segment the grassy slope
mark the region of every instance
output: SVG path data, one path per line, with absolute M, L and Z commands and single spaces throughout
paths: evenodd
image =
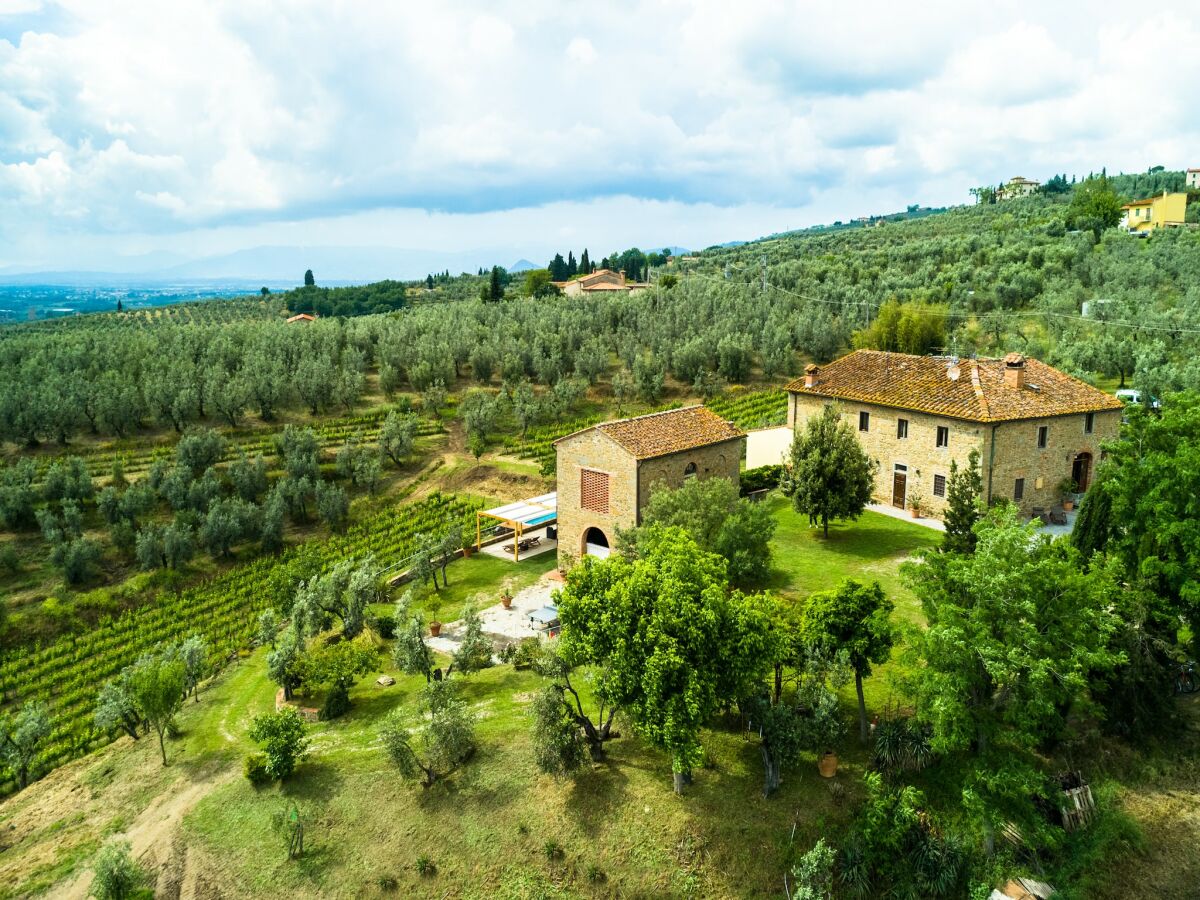
M 240 759 L 251 748 L 245 734 L 251 714 L 270 708 L 273 695 L 259 651 L 225 675 L 181 716 L 182 736 L 171 744 L 172 768 L 161 770 L 151 743 L 123 741 L 66 767 L 0 807 L 0 826 L 26 836 L 0 858 L 0 882 L 13 885 L 8 896 L 22 895 L 84 865 L 103 832 L 128 828 L 159 793 L 179 795 L 198 779 L 213 787 L 185 819 L 188 850 L 222 891 L 237 896 L 355 896 L 379 894 L 378 878 L 397 878 L 400 896 L 697 896 L 775 896 L 793 822 L 798 845 L 806 846 L 849 814 L 850 804 L 833 796 L 808 757 L 769 803 L 761 799 L 761 771 L 756 742 L 741 734 L 736 718 L 719 722 L 704 738 L 710 761 L 684 799 L 671 794 L 668 759 L 630 735 L 613 743 L 609 764 L 573 782 L 536 775 L 530 755 L 526 706 L 538 678 L 503 665 L 463 681 L 465 695 L 480 714 L 480 752 L 465 770 L 429 791 L 401 783 L 378 750 L 375 734 L 381 717 L 394 708 L 411 709 L 421 680 L 401 677 L 393 688 L 378 688 L 370 675 L 352 692 L 355 708 L 344 720 L 313 726 L 314 753 L 287 787 L 255 791 L 240 776 Z M 937 535 L 910 524 L 869 514 L 857 525 L 836 527 L 827 543 L 799 524 L 784 502 L 777 502 L 776 584 L 786 595 L 799 597 L 835 583 L 838 572 L 894 582 L 897 564 Z M 552 565 L 549 553 L 517 566 L 478 555 L 450 567 L 450 589 L 420 598 L 425 609 L 450 617 L 479 592 L 492 593 L 505 576 L 527 584 Z M 306 861 L 288 864 L 270 814 L 293 801 L 310 815 Z M 46 788 L 80 781 L 98 784 L 78 815 L 79 803 L 48 805 L 37 800 Z M 847 744 L 840 781 L 854 794 L 865 757 Z M 437 875 L 422 879 L 414 865 L 422 854 L 436 862 Z M 549 862 L 541 850 L 550 839 L 564 847 L 564 859 Z M 604 874 L 601 880 L 588 879 L 589 865 Z

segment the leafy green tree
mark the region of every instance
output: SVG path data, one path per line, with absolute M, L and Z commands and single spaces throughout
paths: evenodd
M 589 558 L 569 572 L 559 602 L 564 650 L 570 660 L 601 665 L 597 693 L 611 706 L 619 706 L 644 736 L 671 755 L 676 791 L 682 791 L 701 755 L 698 731 L 719 706 L 750 694 L 769 662 L 767 652 L 769 626 L 763 601 L 727 591 L 725 563 L 718 555 L 703 552 L 687 532 L 677 527 L 653 528 L 640 538 L 638 559 L 614 556 L 598 564 Z
M 419 731 L 410 730 L 406 724 L 406 716 L 398 710 L 385 721 L 380 733 L 385 750 L 404 779 L 420 780 L 423 788 L 429 788 L 438 780 L 451 774 L 469 760 L 476 748 L 475 729 L 476 718 L 465 702 L 458 698 L 456 682 L 435 680 L 427 685 L 422 695 L 422 709 L 429 719 Z
M 793 883 L 790 893 L 792 900 L 829 900 L 833 895 L 833 882 L 836 853 L 821 837 L 811 849 L 801 856 L 791 869 Z
M 447 391 L 444 383 L 439 380 L 435 380 L 422 391 L 421 400 L 422 410 L 433 419 L 440 419 L 441 409 L 447 404 Z
M 275 649 L 279 626 L 279 616 L 273 608 L 268 608 L 258 615 L 256 642 L 259 646 L 269 646 Z
M 311 478 L 314 482 L 320 480 L 319 459 L 320 445 L 318 435 L 310 428 L 303 428 L 287 424 L 280 434 L 275 437 L 275 449 L 287 475 L 292 479 Z
M 323 481 L 316 483 L 315 500 L 319 517 L 331 530 L 338 532 L 343 531 L 348 523 L 349 511 L 349 499 L 344 489 L 338 485 Z
M 895 605 L 886 598 L 878 581 L 868 586 L 846 578 L 835 591 L 818 592 L 810 596 L 804 609 L 802 624 L 803 637 L 811 646 L 831 656 L 844 652 L 853 671 L 857 695 L 861 742 L 866 743 L 868 736 L 868 723 L 862 679 L 872 673 L 872 664 L 887 662 L 896 636 L 889 619 Z
M 506 274 L 502 268 L 494 265 L 490 272 L 487 297 L 490 301 L 495 302 L 503 299 Z
M 101 689 L 97 698 L 94 721 L 97 728 L 105 732 L 110 732 L 120 729 L 136 741 L 139 737 L 138 730 L 142 723 L 142 719 L 130 691 L 130 677 L 133 667 L 126 667 L 119 676 L 106 682 Z
M 209 648 L 206 640 L 201 635 L 192 635 L 181 643 L 176 651 L 179 659 L 183 661 L 185 672 L 185 680 L 184 689 L 185 697 L 190 693 L 198 703 L 198 690 L 200 682 L 209 674 Z
M 530 710 L 535 763 L 540 771 L 548 774 L 563 775 L 572 774 L 587 766 L 589 758 L 587 745 L 570 709 L 565 703 L 562 688 L 556 684 L 547 684 L 535 694 Z
M 152 897 L 154 892 L 146 886 L 148 880 L 145 873 L 132 859 L 130 842 L 110 837 L 97 853 L 92 866 L 94 874 L 88 895 L 96 900 L 129 900 L 133 898 Z
M 36 466 L 32 459 L 24 458 L 13 464 L 0 467 L 0 524 L 5 528 L 13 530 L 30 526 L 35 523 L 35 514 L 36 493 L 33 486 L 36 475 Z
M 369 556 L 361 560 L 345 560 L 337 564 L 327 574 L 314 576 L 299 586 L 292 608 L 292 621 L 302 635 L 314 635 L 327 627 L 331 615 L 341 619 L 343 635 L 347 638 L 357 637 L 364 628 L 368 606 L 379 599 L 375 559 Z
M 198 428 L 186 431 L 176 444 L 175 455 L 177 464 L 191 473 L 193 477 L 199 477 L 208 469 L 219 463 L 225 452 L 225 441 L 221 434 L 211 429 Z
M 7 713 L 0 715 L 0 759 L 11 772 L 17 783 L 18 789 L 23 790 L 29 783 L 31 777 L 35 775 L 43 744 L 52 729 L 47 708 L 44 703 L 31 700 L 26 702 L 15 715 Z
M 561 708 L 561 716 L 570 723 L 593 760 L 603 759 L 605 742 L 621 736 L 612 729 L 617 707 L 607 705 L 603 697 L 597 698 L 598 705 L 594 716 L 585 711 L 582 698 L 572 682 L 575 665 L 559 643 L 553 643 L 542 647 L 533 662 L 534 669 L 548 681 L 545 692 L 554 694 Z M 563 741 L 562 724 L 552 721 L 549 708 L 543 708 L 534 715 L 546 719 L 535 722 L 535 732 L 543 727 L 552 729 L 544 736 L 548 742 L 545 748 L 559 754 L 556 770 L 567 771 L 565 767 L 573 758 L 574 748 Z M 547 698 L 542 698 L 541 703 L 548 704 Z
M 293 699 L 294 692 L 301 682 L 302 671 L 300 665 L 304 651 L 303 642 L 294 629 L 287 629 L 280 637 L 277 643 L 267 655 L 267 669 L 269 678 L 283 689 L 285 701 Z
M 319 646 L 310 650 L 299 659 L 297 667 L 301 683 L 307 688 L 327 686 L 328 692 L 321 713 L 323 719 L 337 718 L 350 708 L 349 690 L 359 678 L 373 670 L 376 664 L 376 655 L 358 641 L 344 640 L 334 644 Z
M 297 711 L 291 707 L 284 707 L 280 710 L 255 716 L 248 732 L 249 738 L 261 746 L 267 758 L 267 771 L 271 778 L 282 781 L 292 774 L 298 761 L 306 754 L 309 744 L 303 721 Z
M 665 377 L 665 370 L 661 361 L 657 358 L 640 356 L 635 360 L 632 371 L 633 379 L 639 397 L 650 404 L 656 402 L 661 398 L 664 387 Z
M 739 488 L 726 478 L 694 478 L 686 481 L 677 490 L 660 483 L 652 486 L 649 500 L 642 514 L 643 526 L 665 525 L 685 528 L 702 550 L 717 553 L 726 559 L 729 581 L 735 585 L 744 586 L 762 583 L 767 577 L 771 558 L 770 541 L 775 531 L 776 523 L 767 506 L 739 498 Z
M 402 466 L 411 454 L 416 440 L 418 425 L 416 416 L 409 414 L 403 414 L 396 410 L 392 410 L 385 419 L 378 438 L 380 447 L 398 468 Z
M 857 519 L 870 501 L 873 484 L 873 463 L 862 448 L 856 436 L 835 405 L 828 405 L 817 415 L 808 420 L 803 433 L 797 432 L 791 450 L 791 469 L 784 490 L 791 495 L 796 510 L 809 516 L 810 523 L 820 523 L 827 538 L 829 519 Z
M 545 269 L 534 269 L 526 272 L 521 292 L 527 297 L 542 298 L 556 296 L 560 293 L 559 290 L 553 282 L 551 273 Z
M 182 705 L 185 696 L 186 672 L 186 663 L 175 655 L 161 653 L 145 657 L 136 664 L 130 676 L 129 689 L 134 702 L 146 723 L 155 730 L 159 739 L 163 765 L 168 764 L 165 748 L 165 735 Z
M 248 502 L 254 502 L 267 491 L 269 486 L 266 462 L 261 455 L 256 455 L 252 461 L 243 451 L 239 450 L 238 458 L 229 466 L 229 478 L 238 497 Z
M 892 298 L 884 303 L 869 327 L 854 334 L 854 347 L 921 355 L 946 347 L 945 325 L 947 308 L 919 303 L 902 303 Z
M 409 675 L 423 675 L 428 683 L 433 680 L 434 664 L 433 650 L 424 641 L 426 630 L 424 621 L 420 614 L 411 609 L 411 592 L 407 592 L 396 605 L 395 619 L 397 623 L 395 641 L 393 647 L 393 661 L 400 670 Z
M 1122 561 L 1127 573 L 1167 601 L 1169 611 L 1188 620 L 1194 641 L 1200 639 L 1200 522 L 1195 513 L 1193 500 L 1200 492 L 1200 394 L 1188 393 L 1167 397 L 1159 416 L 1131 408 L 1123 440 L 1109 445 L 1107 459 L 1100 465 L 1100 476 L 1087 497 L 1088 517 L 1103 515 L 1100 505 L 1110 506 L 1104 523 L 1087 524 L 1085 535 L 1090 535 L 1088 549 L 1108 550 Z
M 943 518 L 945 529 L 942 547 L 945 552 L 966 553 L 973 552 L 976 542 L 974 527 L 982 516 L 981 498 L 982 494 L 982 481 L 979 469 L 979 452 L 973 449 L 969 453 L 967 469 L 958 469 L 956 461 L 952 460 L 947 487 L 947 503 Z
M 1097 242 L 1104 230 L 1115 227 L 1120 221 L 1123 213 L 1121 199 L 1113 189 L 1107 177 L 1103 174 L 1096 178 L 1090 178 L 1075 186 L 1066 214 L 1066 223 L 1068 228 L 1092 231 Z
M 1084 571 L 1072 545 L 1037 534 L 1035 526 L 1019 524 L 1015 508 L 1006 505 L 990 512 L 977 528 L 978 543 L 973 555 L 928 553 L 921 562 L 904 564 L 902 574 L 922 604 L 929 628 L 912 634 L 913 648 L 922 663 L 912 671 L 919 718 L 930 727 L 933 751 L 960 756 L 964 807 L 980 825 L 990 853 L 995 826 L 1002 821 L 1019 821 L 1028 841 L 1042 840 L 1043 824 L 1030 799 L 1043 791 L 1043 781 L 1030 750 L 1062 732 L 1064 711 L 1085 698 L 1089 681 L 1117 662 L 1109 644 L 1116 625 L 1112 609 L 1120 588 L 1109 570 Z
M 304 274 L 304 287 L 315 287 L 315 279 L 311 269 L 307 269 Z
M 262 524 L 259 510 L 253 504 L 239 498 L 227 498 L 215 501 L 209 509 L 199 532 L 199 539 L 213 557 L 228 557 L 234 545 L 249 538 L 258 536 Z
M 493 642 L 483 633 L 481 616 L 473 606 L 468 606 L 462 613 L 463 633 L 458 647 L 454 653 L 448 673 L 455 670 L 464 675 L 476 672 L 492 666 Z

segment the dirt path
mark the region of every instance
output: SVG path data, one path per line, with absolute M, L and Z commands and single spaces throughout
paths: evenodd
M 236 777 L 237 771 L 232 768 L 196 781 L 182 777 L 173 782 L 141 812 L 127 830 L 116 836 L 130 842 L 134 859 L 146 870 L 159 872 L 155 893 L 156 897 L 208 897 L 219 896 L 211 886 L 197 884 L 203 880 L 189 863 L 189 853 L 179 833 L 183 818 L 201 799 L 214 789 Z M 86 900 L 93 876 L 90 868 L 79 874 L 58 896 L 72 900 Z M 184 893 L 183 888 L 190 881 L 192 891 Z

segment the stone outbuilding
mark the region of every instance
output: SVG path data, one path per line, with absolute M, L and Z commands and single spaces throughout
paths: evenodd
M 927 513 L 940 517 L 945 509 L 951 462 L 964 469 L 971 450 L 978 450 L 985 503 L 1000 497 L 1014 502 L 1026 514 L 1055 507 L 1062 499 L 1064 483 L 1073 481 L 1079 493 L 1087 489 L 1101 455 L 1102 444 L 1117 439 L 1123 406 L 1117 398 L 1039 361 L 1012 352 L 1003 358 L 962 359 L 858 350 L 824 366 L 808 365 L 804 377 L 788 385 L 788 425 L 797 430 L 834 401 L 877 466 L 874 495 L 878 502 L 909 509 L 916 498 Z
M 694 406 L 599 424 L 556 440 L 558 547 L 560 569 L 584 555 L 607 556 L 615 541 L 617 528 L 628 529 L 638 525 L 653 486 L 661 483 L 676 489 L 692 478 L 724 477 L 737 482 L 746 434 L 704 406 Z

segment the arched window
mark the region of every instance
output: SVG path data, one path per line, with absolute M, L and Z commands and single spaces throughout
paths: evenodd
M 697 465 L 693 462 L 689 462 L 685 468 L 684 475 L 685 480 L 696 478 L 697 470 Z

